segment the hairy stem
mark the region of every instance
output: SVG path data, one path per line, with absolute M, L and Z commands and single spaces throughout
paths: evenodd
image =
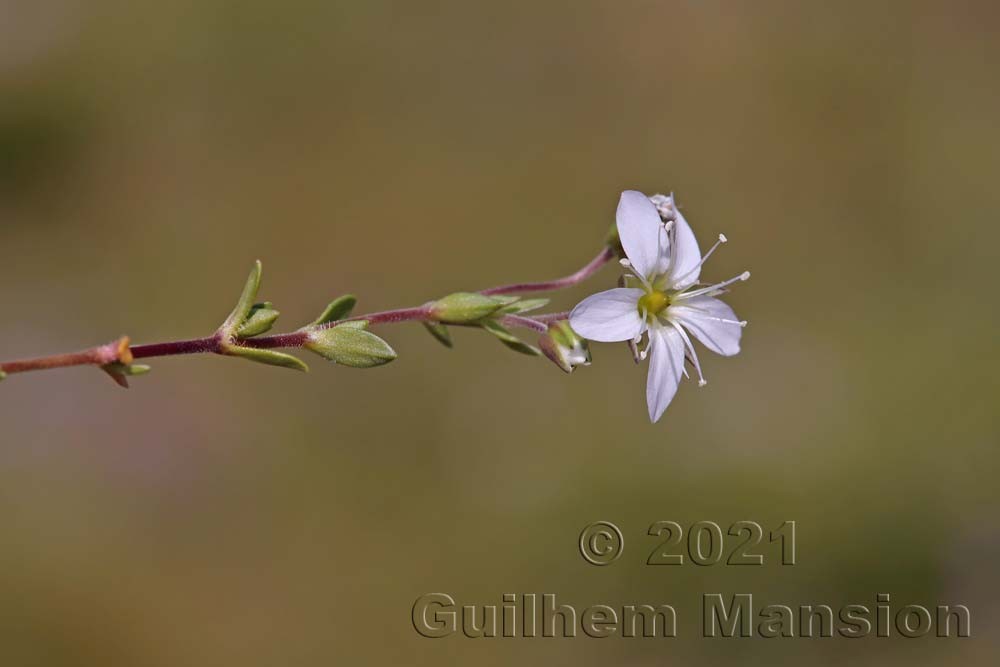
M 133 358 L 127 337 L 123 337 L 115 341 L 78 352 L 60 354 L 44 357 L 8 362 L 0 364 L 0 373 L 11 374 L 83 365 L 97 365 L 102 366 L 118 362 L 127 364 L 132 362 Z

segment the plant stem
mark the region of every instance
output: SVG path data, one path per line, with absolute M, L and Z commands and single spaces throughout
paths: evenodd
M 499 318 L 500 322 L 505 325 L 513 327 L 520 327 L 529 329 L 543 333 L 547 332 L 548 326 L 537 318 L 541 316 L 529 317 L 514 315 L 506 315 Z
M 546 324 L 562 320 L 568 319 L 569 315 L 569 311 L 564 311 L 562 312 L 541 314 L 533 316 L 533 319 Z
M 217 335 L 212 337 L 133 346 L 131 350 L 134 358 L 138 359 L 145 358 L 214 352 L 219 351 L 219 341 Z
M 133 358 L 127 337 L 123 337 L 115 341 L 78 352 L 60 354 L 44 357 L 8 362 L 0 364 L 0 373 L 11 374 L 83 365 L 97 365 L 102 366 L 118 362 L 127 364 L 132 362 Z
M 580 283 L 590 277 L 614 257 L 615 253 L 611 248 L 606 247 L 593 259 L 586 265 L 576 272 L 566 277 L 544 282 L 510 284 L 481 290 L 481 294 L 490 295 L 511 294 L 550 291 L 568 288 Z
M 429 306 L 420 306 L 420 307 L 397 309 L 384 311 L 358 316 L 347 318 L 341 321 L 333 322 L 323 325 L 319 328 L 329 328 L 345 321 L 356 321 L 365 320 L 371 325 L 395 323 L 407 321 L 426 321 L 432 319 Z
M 208 353 L 219 353 L 223 351 L 220 334 L 208 337 L 131 346 L 126 336 L 115 341 L 78 352 L 0 363 L 0 379 L 5 374 L 10 374 L 84 365 L 104 366 L 115 363 L 131 364 L 134 359 Z M 480 290 L 483 295 L 502 295 L 559 290 L 577 285 L 593 275 L 614 257 L 614 250 L 606 247 L 586 265 L 571 275 L 545 282 L 511 284 Z M 429 305 L 423 306 L 381 311 L 326 324 L 320 328 L 328 328 L 346 321 L 366 320 L 371 326 L 411 321 L 429 321 L 433 319 Z M 308 339 L 308 334 L 302 331 L 241 339 L 235 342 L 244 347 L 265 349 L 286 348 L 302 348 Z M 554 313 L 533 316 L 505 315 L 498 319 L 507 326 L 525 328 L 544 333 L 549 322 L 565 318 L 568 313 Z

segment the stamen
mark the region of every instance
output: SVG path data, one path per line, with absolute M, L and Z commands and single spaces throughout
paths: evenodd
M 725 235 L 720 233 L 717 241 L 701 259 L 696 265 L 682 275 L 673 279 L 674 283 L 678 283 L 682 281 L 687 277 L 700 268 L 714 252 L 719 245 L 727 242 L 728 240 Z
M 707 384 L 707 380 L 703 377 L 697 355 L 693 345 L 690 339 L 684 329 L 676 323 L 670 320 L 670 323 L 680 334 L 686 345 L 689 357 L 693 363 L 694 366 L 699 377 L 699 387 L 703 387 Z
M 639 361 L 644 361 L 648 356 L 651 346 L 651 339 L 648 335 L 647 338 L 646 345 L 644 349 L 640 350 L 637 348 L 639 359 Z M 641 333 L 635 340 L 636 346 L 641 340 Z M 646 316 L 645 310 L 643 313 L 644 320 Z
M 630 271 L 633 276 L 638 279 L 647 290 L 651 289 L 649 281 L 637 271 L 633 264 L 626 257 L 619 260 L 620 265 Z
M 723 288 L 733 283 L 740 281 L 745 281 L 749 279 L 750 275 L 750 271 L 745 271 L 740 275 L 720 283 L 696 290 L 675 295 L 674 300 L 681 300 L 710 293 L 714 292 Z

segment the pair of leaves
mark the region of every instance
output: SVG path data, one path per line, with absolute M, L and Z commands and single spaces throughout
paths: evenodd
M 384 364 L 396 358 L 396 353 L 384 340 L 366 330 L 367 321 L 339 322 L 350 314 L 357 302 L 353 295 L 344 295 L 328 304 L 316 320 L 299 331 L 306 336 L 303 346 L 327 359 L 343 365 L 365 368 Z M 250 338 L 270 330 L 279 314 L 270 302 L 255 303 L 261 280 L 261 265 L 258 260 L 252 269 L 239 300 L 219 331 L 224 353 L 257 362 L 297 370 L 308 371 L 306 364 L 295 356 L 274 350 L 247 346 L 240 343 L 242 339 Z
M 247 347 L 238 343 L 239 339 L 249 338 L 270 330 L 279 315 L 270 302 L 256 303 L 262 275 L 262 263 L 257 259 L 249 275 L 237 304 L 218 330 L 222 354 L 240 357 L 254 362 L 302 371 L 309 371 L 307 365 L 295 356 L 269 349 Z
M 368 368 L 385 364 L 395 359 L 398 355 L 387 342 L 367 330 L 368 322 L 364 320 L 339 321 L 349 316 L 358 300 L 352 295 L 344 295 L 332 301 L 312 324 L 304 329 L 308 334 L 309 339 L 305 347 L 331 361 L 343 365 L 359 368 Z

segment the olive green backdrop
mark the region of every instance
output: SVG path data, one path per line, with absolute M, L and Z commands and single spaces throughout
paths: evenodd
M 548 362 L 513 354 L 477 332 L 457 331 L 455 350 L 444 350 L 416 324 L 383 328 L 400 359 L 370 372 L 334 367 L 313 356 L 309 376 L 218 357 L 153 360 L 154 371 L 125 392 L 89 368 L 11 377 L 0 388 L 0 654 L 9 665 L 171 665 L 718 664 L 992 664 L 997 656 L 998 593 L 996 281 L 1000 160 L 999 11 L 986 2 L 235 2 L 107 3 L 0 2 L 0 356 L 7 359 L 74 349 L 128 334 L 137 342 L 206 335 L 225 317 L 254 258 L 265 261 L 263 296 L 279 306 L 286 331 L 309 321 L 331 297 L 353 291 L 363 311 L 417 304 L 451 291 L 568 274 L 596 253 L 623 188 L 676 193 L 705 248 L 719 231 L 730 237 L 703 274 L 718 279 L 753 270 L 729 301 L 750 324 L 738 358 L 702 357 L 709 386 L 686 382 L 659 425 L 646 420 L 644 375 L 621 346 L 594 345 L 594 365 L 566 377 Z M 700 638 L 700 594 L 752 592 L 772 603 L 869 604 L 883 591 L 897 604 L 967 604 L 973 612 L 972 639 L 709 640 Z M 410 626 L 412 602 L 428 592 L 447 592 L 463 604 L 499 604 L 502 593 L 551 593 L 574 605 L 672 602 L 681 616 L 678 639 L 423 639 Z M 798 522 L 798 565 L 648 567 L 648 524 L 662 520 Z M 576 542 L 582 526 L 600 518 L 621 525 L 627 546 L 619 562 L 599 569 L 581 559 Z M 586 286 L 556 297 L 560 309 L 616 281 L 610 267 Z

